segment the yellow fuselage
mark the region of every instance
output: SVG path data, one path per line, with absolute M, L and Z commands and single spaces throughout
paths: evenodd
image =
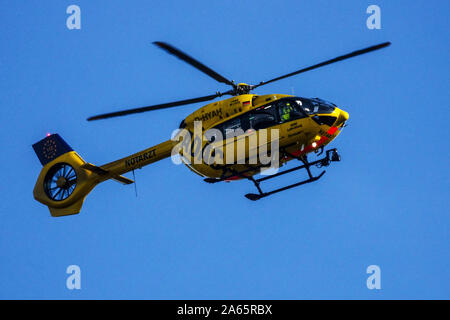
M 249 163 L 252 154 L 257 154 L 261 148 L 266 148 L 268 153 L 271 154 L 271 142 L 275 137 L 271 134 L 272 130 L 278 130 L 278 145 L 280 152 L 279 166 L 292 159 L 288 154 L 299 157 L 317 150 L 331 142 L 340 132 L 345 122 L 348 118 L 348 113 L 336 107 L 333 111 L 325 114 L 315 113 L 314 116 L 324 116 L 337 118 L 333 125 L 321 124 L 313 120 L 313 116 L 308 116 L 283 122 L 279 121 L 271 126 L 266 128 L 267 132 L 267 138 L 264 142 L 256 137 L 260 130 L 247 130 L 242 134 L 228 139 L 223 134 L 223 140 L 211 143 L 213 149 L 220 150 L 223 159 L 222 164 L 208 164 L 203 161 L 196 161 L 193 157 L 184 162 L 191 170 L 204 177 L 218 178 L 222 176 L 224 165 L 229 169 L 237 171 L 247 170 L 253 166 L 257 169 L 263 165 L 259 160 Z M 294 97 L 290 95 L 274 94 L 260 96 L 251 94 L 245 94 L 209 104 L 197 110 L 186 118 L 183 125 L 193 138 L 195 135 L 194 121 L 201 121 L 202 133 L 218 127 L 222 124 L 253 111 L 275 103 L 281 99 Z M 233 152 L 234 164 L 226 163 L 227 153 Z M 202 142 L 202 150 L 210 143 L 204 138 Z M 259 170 L 247 172 L 246 176 L 256 174 Z M 250 141 L 257 141 L 256 145 Z M 194 149 L 194 143 L 191 148 Z

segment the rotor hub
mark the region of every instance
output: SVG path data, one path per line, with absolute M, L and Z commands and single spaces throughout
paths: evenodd
M 247 94 L 251 93 L 250 92 L 253 88 L 254 87 L 245 83 L 240 83 L 236 85 L 235 90 L 235 95 Z
M 56 186 L 60 188 L 64 188 L 67 184 L 67 179 L 65 177 L 61 176 L 57 179 L 56 184 Z

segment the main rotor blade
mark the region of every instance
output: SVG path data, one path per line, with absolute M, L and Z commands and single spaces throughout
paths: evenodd
M 276 81 L 289 77 L 302 73 L 327 65 L 347 59 L 360 55 L 387 47 L 392 43 L 386 42 L 363 49 L 352 52 L 348 54 L 337 57 L 309 67 L 301 69 L 297 71 L 279 77 L 257 84 L 254 88 Z
M 209 76 L 219 82 L 224 83 L 230 85 L 234 87 L 234 85 L 232 82 L 195 59 L 178 49 L 166 43 L 162 42 L 156 41 L 154 44 L 171 54 L 186 62 Z
M 224 93 L 217 93 L 212 95 L 196 98 L 167 103 L 150 106 L 131 109 L 102 114 L 90 117 L 87 119 L 88 121 L 104 119 L 108 118 L 121 116 L 155 110 L 167 108 L 184 105 L 200 102 L 208 101 L 220 96 L 230 93 L 226 92 Z

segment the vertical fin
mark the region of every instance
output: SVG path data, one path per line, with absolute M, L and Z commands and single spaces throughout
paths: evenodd
M 43 166 L 60 156 L 64 154 L 74 150 L 57 134 L 52 134 L 43 139 L 36 143 L 32 146 L 36 154 L 40 161 Z

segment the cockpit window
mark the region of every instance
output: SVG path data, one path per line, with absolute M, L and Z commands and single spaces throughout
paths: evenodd
M 296 104 L 307 114 L 309 115 L 314 114 L 314 107 L 310 101 L 306 99 L 302 99 L 299 98 L 295 99 Z

